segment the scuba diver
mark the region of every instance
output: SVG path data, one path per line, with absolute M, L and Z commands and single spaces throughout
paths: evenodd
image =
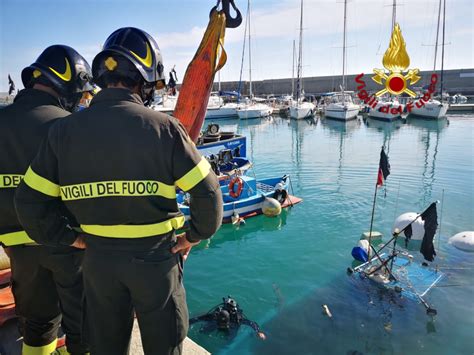
M 235 300 L 229 296 L 226 298 L 224 297 L 222 303 L 217 305 L 205 314 L 190 319 L 189 324 L 191 325 L 195 323 L 203 321 L 212 322 L 207 329 L 211 331 L 217 328 L 219 330 L 228 332 L 232 329 L 236 329 L 241 325 L 246 325 L 252 328 L 260 339 L 265 340 L 266 338 L 265 334 L 260 329 L 259 325 L 255 322 L 247 318 Z

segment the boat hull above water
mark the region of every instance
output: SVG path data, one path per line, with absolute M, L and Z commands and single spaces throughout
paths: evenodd
M 416 107 L 416 105 L 411 109 L 410 115 L 433 119 L 438 119 L 446 116 L 449 106 L 447 103 L 442 103 L 437 100 L 430 100 L 424 104 L 421 108 Z
M 324 114 L 326 118 L 339 120 L 343 121 L 347 121 L 351 120 L 356 119 L 359 112 L 359 107 L 355 105 L 346 106 L 340 105 L 333 105 L 331 104 L 326 107 Z
M 307 102 L 297 105 L 293 105 L 289 107 L 289 109 L 290 117 L 294 119 L 303 119 L 312 117 L 314 115 L 316 107 L 314 104 Z
M 286 190 L 288 187 L 288 181 L 289 177 L 281 177 L 255 180 L 255 178 L 246 176 L 239 177 L 244 181 L 241 196 L 238 198 L 234 198 L 229 195 L 229 180 L 225 181 L 220 181 L 224 201 L 223 208 L 223 223 L 229 223 L 234 215 L 237 214 L 241 217 L 248 217 L 257 215 L 262 213 L 262 205 L 266 197 L 273 197 L 275 193 L 277 184 L 278 184 Z M 178 193 L 178 204 L 181 211 L 184 215 L 186 219 L 190 219 L 190 214 L 189 207 L 183 203 L 184 199 L 182 195 Z M 292 196 L 284 203 L 283 207 L 287 207 L 294 204 L 301 202 L 302 200 Z
M 250 105 L 246 105 L 238 108 L 237 112 L 239 119 L 247 119 L 262 118 L 270 116 L 272 113 L 273 109 L 267 105 L 261 104 L 254 104 Z

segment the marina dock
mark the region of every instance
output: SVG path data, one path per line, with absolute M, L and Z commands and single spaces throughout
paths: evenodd
M 8 322 L 0 328 L 0 355 L 11 355 L 20 354 L 21 352 L 22 341 L 18 336 L 18 331 L 16 321 L 14 320 Z M 130 347 L 130 355 L 142 355 L 144 354 L 141 342 L 139 330 L 137 322 L 135 321 L 132 333 L 132 337 Z M 210 353 L 187 337 L 183 343 L 183 355 L 208 355 Z

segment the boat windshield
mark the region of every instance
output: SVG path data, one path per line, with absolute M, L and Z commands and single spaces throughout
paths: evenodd
M 331 102 L 333 103 L 348 102 L 352 103 L 353 102 L 352 97 L 350 94 L 346 93 L 335 93 L 331 98 Z

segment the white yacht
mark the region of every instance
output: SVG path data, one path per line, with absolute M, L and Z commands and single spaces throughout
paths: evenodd
M 368 116 L 375 119 L 386 121 L 391 121 L 403 118 L 402 117 L 402 114 L 404 111 L 405 106 L 399 102 L 396 98 L 390 99 L 380 99 L 375 107 L 376 108 L 369 108 Z
M 360 106 L 353 103 L 352 97 L 349 93 L 343 92 L 338 92 L 330 97 L 330 102 L 326 106 L 324 110 L 324 114 L 326 118 L 335 119 L 345 121 L 356 119 L 359 112 Z
M 247 103 L 249 104 L 244 104 L 237 107 L 237 112 L 239 119 L 248 119 L 268 117 L 272 114 L 273 109 L 269 106 L 265 104 L 261 103 Z
M 427 118 L 438 119 L 446 116 L 447 111 L 449 107 L 449 104 L 435 99 L 432 99 L 427 102 L 425 102 L 423 106 L 419 109 L 415 104 L 411 110 L 411 114 L 414 115 Z

